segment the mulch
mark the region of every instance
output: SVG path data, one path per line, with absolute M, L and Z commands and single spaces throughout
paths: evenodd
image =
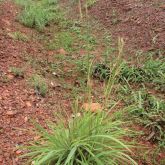
M 94 6 L 90 8 L 90 14 L 102 23 L 111 33 L 114 39 L 117 39 L 117 37 L 123 37 L 126 43 L 126 49 L 131 52 L 144 51 L 144 52 L 151 51 L 161 50 L 165 54 L 165 1 L 159 0 L 143 0 L 139 1 L 133 0 L 99 0 Z M 129 54 L 130 57 L 133 54 Z
M 5 1 L 0 4 L 0 94 L 0 147 L 0 165 L 18 165 L 26 162 L 18 157 L 25 152 L 17 148 L 32 140 L 36 140 L 38 138 L 33 131 L 34 127 L 30 119 L 34 119 L 46 127 L 45 120 L 47 119 L 55 121 L 53 114 L 56 110 L 54 106 L 61 105 L 69 109 L 69 101 L 64 99 L 61 93 L 64 93 L 64 91 L 55 90 L 49 95 L 45 99 L 35 95 L 35 91 L 29 86 L 26 78 L 33 72 L 32 68 L 27 67 L 26 70 L 25 78 L 17 78 L 13 76 L 9 69 L 12 66 L 19 67 L 23 67 L 27 64 L 24 58 L 28 53 L 34 57 L 46 57 L 44 56 L 50 53 L 43 49 L 43 45 L 34 39 L 38 35 L 36 31 L 25 27 L 19 24 L 16 18 L 20 9 L 14 5 L 12 1 Z M 91 15 L 99 20 L 105 27 L 111 31 L 112 35 L 115 39 L 119 36 L 125 39 L 127 49 L 134 53 L 138 50 L 149 51 L 158 49 L 163 51 L 165 48 L 165 10 L 163 6 L 162 0 L 145 0 L 141 1 L 129 0 L 99 0 L 90 10 Z M 10 33 L 19 31 L 31 37 L 30 41 L 25 42 L 13 40 L 9 34 Z M 4 82 L 4 77 L 7 77 L 7 82 Z
M 56 112 L 57 108 L 54 106 L 63 105 L 66 107 L 70 105 L 62 96 L 60 90 L 53 90 L 50 96 L 49 94 L 44 98 L 36 95 L 34 90 L 28 84 L 27 80 L 33 71 L 33 69 L 28 66 L 24 57 L 29 54 L 34 57 L 45 57 L 48 53 L 43 48 L 42 44 L 35 40 L 33 36 L 37 36 L 37 32 L 35 30 L 22 26 L 17 20 L 17 16 L 20 9 L 10 1 L 5 1 L 0 4 L 0 117 L 0 165 L 15 165 L 24 164 L 24 161 L 18 157 L 25 152 L 22 150 L 18 149 L 18 147 L 28 143 L 30 141 L 35 140 L 37 135 L 34 132 L 34 127 L 31 121 L 33 119 L 37 121 L 46 127 L 45 123 L 48 119 L 52 121 L 56 120 L 53 114 Z M 18 41 L 14 40 L 8 33 L 17 32 L 17 31 L 21 32 L 25 34 L 32 39 L 26 42 Z M 10 67 L 14 67 L 12 66 L 21 68 L 26 67 L 26 71 L 24 78 L 20 77 L 20 78 L 15 77 L 10 71 Z

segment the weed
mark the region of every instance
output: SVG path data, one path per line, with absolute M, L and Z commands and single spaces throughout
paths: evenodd
M 94 66 L 93 72 L 92 76 L 93 74 L 93 77 L 98 78 L 101 80 L 105 80 L 109 79 L 110 75 L 110 71 L 111 72 L 109 67 L 108 67 L 104 64 L 96 64 L 96 66 Z
M 44 97 L 45 97 L 48 91 L 48 87 L 45 80 L 39 75 L 35 74 L 37 75 L 33 75 L 30 79 L 31 86 L 32 85 L 35 89 L 37 94 L 39 94 Z
M 129 66 L 127 63 L 123 63 L 123 65 L 121 71 L 120 80 L 127 80 L 129 82 L 144 82 L 145 77 L 145 73 L 144 70 L 139 67 L 136 67 L 132 65 L 133 66 Z
M 139 92 L 133 94 L 134 98 L 134 101 L 136 105 L 130 112 L 137 120 L 139 122 L 145 126 L 149 131 L 150 129 L 149 134 L 147 138 L 147 140 L 158 141 L 160 144 L 165 142 L 164 140 L 165 138 L 165 126 L 164 128 L 165 122 L 165 102 L 162 100 L 160 100 L 153 96 L 148 94 L 148 93 L 140 91 L 137 91 Z
M 8 75 L 3 74 L 1 75 L 0 76 L 0 82 L 5 83 L 7 83 L 11 80 L 6 76 Z
M 75 63 L 77 67 L 77 69 L 79 72 L 87 74 L 88 73 L 88 69 L 90 65 L 90 61 L 93 59 L 93 55 L 88 55 L 90 54 L 86 55 L 82 57 L 78 60 L 75 61 Z
M 87 7 L 89 8 L 93 6 L 97 1 L 98 0 L 87 0 Z
M 108 115 L 109 111 L 102 111 L 95 114 L 90 112 L 91 111 L 85 112 L 80 106 L 77 100 L 73 108 L 74 114 L 75 114 L 73 118 L 68 118 L 68 120 L 64 117 L 59 117 L 60 121 L 55 124 L 50 122 L 48 131 L 41 127 L 40 125 L 36 124 L 36 127 L 41 138 L 36 142 L 32 143 L 35 145 L 27 146 L 29 152 L 24 156 L 30 157 L 30 161 L 37 165 L 41 164 L 72 165 L 77 164 L 75 165 L 88 164 L 94 165 L 115 164 L 137 164 L 130 156 L 132 153 L 130 149 L 132 147 L 130 143 L 125 141 L 124 137 L 132 133 L 127 129 L 122 128 L 123 122 L 114 120 L 109 114 Z M 117 60 L 112 69 L 112 73 L 106 85 L 104 92 L 106 99 L 105 104 L 107 101 L 111 93 L 115 80 L 115 79 L 119 72 L 121 67 L 121 56 L 123 48 L 123 40 L 119 40 L 119 56 Z M 85 68 L 83 71 L 87 72 L 87 94 L 89 103 L 91 103 L 91 92 L 90 79 L 92 67 L 92 63 L 89 54 L 86 59 Z M 107 106 L 103 107 L 107 109 Z M 37 80 L 38 83 L 38 77 Z M 79 115 L 76 114 L 79 113 Z
M 14 75 L 16 77 L 24 77 L 24 70 L 22 68 L 12 67 L 11 66 L 10 70 Z
M 95 45 L 97 44 L 96 39 L 94 36 L 87 34 L 83 33 L 85 34 L 78 35 L 79 39 L 85 44 L 82 45 L 82 49 L 83 48 L 89 51 L 93 50 Z
M 34 2 L 31 1 L 31 2 L 27 4 L 25 4 L 24 9 L 20 15 L 19 18 L 20 22 L 24 24 L 26 26 L 40 30 L 40 31 L 44 29 L 44 27 L 48 25 L 50 21 L 57 20 L 59 19 L 59 9 L 57 4 L 57 0 L 40 0 L 42 1 Z
M 115 25 L 119 23 L 120 21 L 118 18 L 117 13 L 114 9 L 112 13 L 112 24 Z
M 123 163 L 124 162 L 127 164 L 136 164 L 134 160 L 127 154 L 132 151 L 129 150 L 130 145 L 125 143 L 121 138 L 129 133 L 121 127 L 121 123 L 118 121 L 112 121 L 110 117 L 106 117 L 105 113 L 99 113 L 95 115 L 90 113 L 84 113 L 79 116 L 69 120 L 67 124 L 64 119 L 56 125 L 52 123 L 50 126 L 50 133 L 37 124 L 37 126 L 39 133 L 42 138 L 38 142 L 32 146 L 27 147 L 30 152 L 26 156 L 32 157 L 32 161 L 36 164 L 54 164 L 59 165 L 64 164 L 69 165 L 78 164 L 76 165 L 85 164 L 91 164 L 96 165 L 111 164 Z
M 165 62 L 162 60 L 151 60 L 153 59 L 146 61 L 142 67 L 138 67 L 134 66 L 135 65 L 130 66 L 126 63 L 123 64 L 120 77 L 120 80 L 127 80 L 129 82 L 151 83 L 155 84 L 156 88 L 158 88 L 160 90 L 164 91 L 165 87 Z
M 29 38 L 24 34 L 18 31 L 17 32 L 9 33 L 9 36 L 13 38 L 14 40 L 23 41 L 25 42 L 29 40 Z
M 67 51 L 71 51 L 72 49 L 73 44 L 74 40 L 74 38 L 73 38 L 71 33 L 67 32 L 61 32 L 59 33 L 55 36 L 53 42 L 52 40 L 52 44 L 51 42 L 48 47 L 50 48 L 48 49 L 58 49 L 63 48 Z

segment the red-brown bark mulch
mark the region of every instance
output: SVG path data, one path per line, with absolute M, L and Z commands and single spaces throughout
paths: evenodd
M 49 94 L 44 98 L 35 95 L 35 91 L 28 85 L 27 79 L 31 72 L 31 68 L 26 67 L 24 78 L 16 78 L 9 70 L 11 66 L 22 68 L 26 66 L 27 64 L 24 58 L 27 54 L 38 57 L 44 56 L 49 53 L 43 50 L 43 45 L 39 43 L 32 37 L 36 35 L 36 31 L 25 27 L 19 24 L 17 20 L 16 20 L 19 9 L 10 1 L 5 1 L 0 4 L 0 165 L 18 165 L 25 162 L 18 158 L 24 152 L 16 147 L 23 145 L 28 142 L 35 139 L 35 135 L 32 131 L 34 127 L 31 122 L 31 118 L 36 120 L 43 125 L 47 119 L 55 120 L 53 114 L 56 110 L 53 105 L 59 105 L 59 104 L 68 106 L 68 102 L 62 99 L 59 91 L 54 90 L 51 94 L 51 97 Z M 14 40 L 9 34 L 17 31 L 21 32 L 27 35 L 31 39 L 26 42 Z
M 141 50 L 143 51 L 160 50 L 165 51 L 165 1 L 159 0 L 143 0 L 139 1 L 133 0 L 98 0 L 96 4 L 90 9 L 90 14 L 98 20 L 111 32 L 113 37 L 116 38 L 119 36 L 124 38 L 126 43 L 127 50 L 134 52 Z

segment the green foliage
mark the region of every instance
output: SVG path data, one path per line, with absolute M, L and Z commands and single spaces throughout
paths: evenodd
M 25 42 L 29 40 L 29 39 L 25 34 L 18 31 L 17 32 L 9 33 L 9 36 L 13 38 L 14 40 L 23 41 Z
M 48 91 L 48 87 L 46 82 L 41 76 L 36 74 L 37 75 L 33 75 L 30 79 L 31 86 L 32 85 L 35 89 L 37 94 L 39 94 L 44 97 L 45 97 Z
M 162 91 L 164 92 L 165 90 L 165 62 L 162 60 L 150 60 L 146 62 L 143 69 L 144 69 L 146 76 L 148 80 L 148 82 L 154 82 L 152 83 L 156 84 L 156 88 L 157 88 Z
M 112 20 L 111 21 L 113 25 L 115 25 L 119 23 L 120 21 L 118 17 L 118 15 L 116 11 L 114 9 L 112 12 Z
M 24 70 L 22 68 L 12 67 L 11 66 L 10 70 L 14 75 L 16 77 L 24 77 Z
M 87 0 L 87 7 L 92 7 L 97 1 L 98 0 Z
M 11 80 L 6 76 L 8 75 L 3 74 L 1 75 L 0 76 L 0 83 L 7 83 Z
M 145 64 L 143 68 L 147 75 L 149 80 L 152 80 L 159 77 L 159 79 L 162 75 L 160 74 L 165 74 L 165 62 L 161 60 L 148 60 Z
M 89 65 L 90 67 L 90 62 L 93 58 L 93 55 L 88 55 L 90 54 L 86 55 L 75 61 L 75 62 L 77 69 L 79 72 L 87 74 L 88 73 Z
M 61 32 L 56 35 L 53 41 L 49 46 L 50 49 L 58 49 L 62 48 L 68 51 L 71 51 L 72 49 L 73 44 L 74 40 L 74 39 L 71 33 L 70 33 L 66 31 L 67 32 Z
M 143 66 L 139 67 L 133 66 L 129 66 L 126 62 L 122 67 L 120 78 L 120 80 L 127 80 L 129 82 L 146 82 L 155 84 L 157 87 L 158 88 L 163 91 L 165 90 L 165 62 L 162 60 L 149 60 L 145 62 Z
M 57 2 L 57 0 L 43 0 L 36 2 L 30 1 L 29 3 L 25 3 L 24 6 L 24 8 L 22 12 L 19 17 L 20 22 L 24 24 L 26 26 L 33 28 L 35 28 L 41 31 L 42 30 L 43 30 L 45 26 L 47 26 L 50 22 L 51 21 L 58 21 L 59 17 L 59 10 Z
M 43 164 L 47 165 L 50 164 L 63 165 L 61 164 L 70 165 L 79 165 L 83 164 L 100 165 L 109 164 L 109 165 L 126 163 L 124 164 L 138 164 L 129 156 L 130 150 L 130 145 L 123 141 L 123 137 L 128 135 L 128 131 L 124 130 L 121 126 L 122 123 L 118 121 L 113 121 L 110 117 L 103 113 L 94 114 L 88 113 L 84 113 L 71 119 L 66 123 L 64 119 L 57 124 L 50 124 L 49 127 L 50 131 L 49 132 L 44 129 L 39 125 L 37 125 L 38 130 L 39 134 L 42 138 L 33 145 L 26 148 L 30 151 L 26 156 L 30 157 L 35 165 L 39 165 Z
M 130 66 L 126 63 L 123 63 L 123 65 L 121 71 L 120 80 L 127 80 L 129 82 L 144 82 L 145 74 L 143 70 L 144 69 L 139 68 L 141 67 Z
M 110 72 L 110 68 L 108 67 L 104 64 L 97 64 L 94 66 L 93 73 L 93 77 L 98 78 L 101 80 L 105 80 L 106 78 L 106 80 L 109 79 L 111 73 Z
M 15 0 L 16 4 L 23 6 L 23 7 L 29 4 L 30 3 L 32 3 L 32 0 Z
M 86 33 L 79 35 L 81 34 L 78 35 L 80 40 L 83 42 L 82 47 L 83 48 L 87 50 L 88 51 L 94 50 L 94 47 L 97 43 L 96 38 L 94 36 L 87 34 L 86 35 L 87 31 Z
M 165 141 L 165 102 L 162 100 L 157 99 L 156 97 L 145 92 L 139 91 L 140 92 L 135 92 L 133 95 L 133 102 L 135 103 L 135 107 L 130 111 L 131 115 L 133 115 L 137 120 L 139 122 L 145 126 L 149 130 L 148 140 L 157 141 L 161 144 L 162 142 L 164 145 Z

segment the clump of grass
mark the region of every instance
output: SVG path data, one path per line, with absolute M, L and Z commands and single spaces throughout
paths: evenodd
M 153 82 L 155 84 L 156 88 L 157 88 L 162 91 L 165 91 L 165 62 L 162 60 L 148 60 L 145 64 L 143 70 L 144 68 L 144 70 L 146 74 L 147 79 L 148 77 L 148 82 Z
M 154 96 L 147 93 L 143 91 L 138 91 L 133 94 L 133 102 L 136 104 L 130 112 L 130 114 L 134 116 L 138 122 L 145 126 L 149 130 L 149 134 L 147 140 L 150 140 L 158 142 L 161 144 L 161 143 L 165 143 L 165 103 L 164 101 L 159 99 Z
M 4 83 L 8 83 L 10 81 L 8 77 L 6 76 L 8 75 L 3 75 L 5 74 L 1 75 L 0 76 L 0 82 Z
M 52 21 L 57 21 L 59 18 L 59 10 L 57 2 L 57 0 L 43 0 L 36 2 L 30 1 L 30 2 L 26 4 L 25 2 L 24 7 L 24 8 L 22 12 L 19 16 L 19 18 L 20 22 L 26 26 L 33 28 L 35 28 L 41 31 L 42 30 Z
M 43 164 L 70 165 L 80 165 L 85 164 L 98 165 L 111 164 L 109 165 L 120 164 L 130 164 L 134 165 L 137 164 L 131 157 L 132 152 L 130 150 L 132 146 L 131 143 L 124 140 L 124 137 L 130 134 L 132 134 L 129 130 L 122 127 L 123 124 L 120 120 L 116 121 L 113 117 L 108 115 L 109 111 L 100 111 L 94 114 L 89 111 L 84 111 L 79 105 L 77 101 L 74 107 L 74 117 L 67 120 L 59 116 L 60 120 L 55 124 L 50 122 L 48 131 L 39 125 L 37 123 L 36 127 L 41 138 L 36 142 L 26 148 L 30 151 L 25 156 L 29 157 L 31 162 L 37 165 Z M 117 61 L 112 69 L 112 73 L 107 84 L 104 92 L 106 99 L 105 103 L 108 101 L 110 94 L 112 90 L 116 75 L 117 75 L 120 69 L 120 65 L 121 61 L 117 57 Z M 91 64 L 89 59 L 88 62 L 88 66 L 87 79 L 89 84 L 91 72 Z M 123 45 L 119 49 L 119 57 L 121 57 L 121 53 Z M 91 97 L 90 90 L 87 86 L 88 90 L 87 93 L 90 98 Z M 107 108 L 105 104 L 105 109 Z
M 66 50 L 67 51 L 71 51 L 72 49 L 73 44 L 74 40 L 74 39 L 71 33 L 66 31 L 67 32 L 60 32 L 54 37 L 53 42 L 52 40 L 50 44 L 49 42 L 48 48 L 51 50 L 54 49 L 58 49 L 62 48 Z
M 48 86 L 45 80 L 41 76 L 36 74 L 37 75 L 33 75 L 30 79 L 31 86 L 32 85 L 35 89 L 37 94 L 41 95 L 41 96 L 45 97 L 48 91 Z
M 121 127 L 121 123 L 118 121 L 112 121 L 111 118 L 103 113 L 94 114 L 88 113 L 84 113 L 80 116 L 69 120 L 67 124 L 64 120 L 63 120 L 56 125 L 51 123 L 50 127 L 50 132 L 48 132 L 40 126 L 38 124 L 37 126 L 39 134 L 42 138 L 35 144 L 27 148 L 31 151 L 25 156 L 29 156 L 35 164 L 39 165 L 40 164 L 51 164 L 62 165 L 60 164 L 73 165 L 90 164 L 97 165 L 112 164 L 110 165 L 123 163 L 130 164 L 138 164 L 128 155 L 131 153 L 129 144 L 127 144 L 121 139 L 129 133 Z
M 87 75 L 89 66 L 90 66 L 90 62 L 93 58 L 93 55 L 88 54 L 75 61 L 76 66 L 77 70 L 83 74 Z
M 113 25 L 115 25 L 119 23 L 120 21 L 118 17 L 118 15 L 115 9 L 114 11 L 113 9 L 112 14 L 112 21 L 111 21 Z
M 101 80 L 105 80 L 109 79 L 110 75 L 110 71 L 111 72 L 109 67 L 108 67 L 104 64 L 96 64 L 96 66 L 94 66 L 93 72 L 92 76 L 93 74 L 93 77 L 98 78 Z
M 22 68 L 12 67 L 11 66 L 10 70 L 14 75 L 16 77 L 24 77 L 24 70 Z
M 97 1 L 98 0 L 87 0 L 87 7 L 92 7 Z
M 164 91 L 165 89 L 165 62 L 162 60 L 155 60 L 151 59 L 151 60 L 146 61 L 143 66 L 139 66 L 139 67 L 133 65 L 131 66 L 126 63 L 123 64 L 120 76 L 120 80 L 125 80 L 132 83 L 138 82 L 139 83 L 151 83 L 155 86 L 160 90 Z
M 123 63 L 120 76 L 120 80 L 128 80 L 126 81 L 134 83 L 137 82 L 144 82 L 145 80 L 145 73 L 143 69 L 139 67 L 133 66 L 135 65 L 130 66 L 126 63 Z
M 16 4 L 23 6 L 23 7 L 29 4 L 30 3 L 32 3 L 32 0 L 25 0 L 27 1 L 23 0 L 15 0 Z
M 27 42 L 29 39 L 26 35 L 18 31 L 17 32 L 9 33 L 9 37 L 10 35 L 12 39 L 13 38 L 15 40 Z

